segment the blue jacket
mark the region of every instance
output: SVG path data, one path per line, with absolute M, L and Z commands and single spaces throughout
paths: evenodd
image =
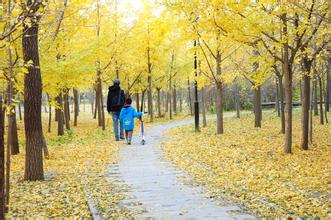
M 134 128 L 134 118 L 136 117 L 140 117 L 142 116 L 142 112 L 136 112 L 136 109 L 130 105 L 127 105 L 123 107 L 120 113 L 119 120 L 120 118 L 121 123 L 122 123 L 125 130 L 133 130 Z

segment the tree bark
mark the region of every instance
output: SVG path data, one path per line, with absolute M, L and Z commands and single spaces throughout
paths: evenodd
M 275 107 L 277 112 L 277 116 L 280 117 L 280 110 L 279 95 L 279 85 L 278 78 L 275 79 L 276 85 L 276 102 Z
M 44 136 L 42 128 L 41 110 L 42 100 L 42 83 L 39 59 L 38 38 L 39 18 L 36 19 L 34 14 L 38 11 L 38 8 L 32 6 L 32 1 L 28 1 L 27 5 L 33 7 L 29 10 L 33 12 L 29 15 L 31 22 L 29 25 L 23 23 L 23 33 L 22 42 L 23 58 L 25 63 L 32 62 L 32 64 L 28 66 L 28 72 L 24 78 L 24 118 L 26 142 L 25 171 L 24 179 L 33 181 L 36 180 L 44 180 L 43 159 L 42 151 L 44 142 Z
M 254 107 L 255 123 L 255 127 L 257 127 L 261 128 L 262 115 L 261 98 L 261 86 L 259 86 L 255 89 L 254 90 Z
M 330 103 L 331 99 L 330 101 L 331 91 L 331 57 L 329 56 L 327 60 L 327 74 L 326 91 L 325 108 L 328 113 L 330 108 Z
M 157 99 L 158 113 L 158 117 L 161 118 L 162 117 L 161 108 L 161 89 L 159 88 L 157 88 Z
M 302 132 L 301 137 L 301 148 L 305 150 L 308 150 L 308 144 L 309 124 L 309 120 L 310 100 L 310 78 L 309 74 L 311 70 L 311 62 L 310 62 L 306 59 L 303 60 L 304 68 L 304 72 L 302 82 L 303 80 L 303 87 L 302 92 L 303 90 L 302 106 L 301 127 L 302 125 L 301 132 Z
M 21 106 L 21 102 L 20 100 L 18 104 L 19 116 L 19 120 L 22 121 L 22 111 Z
M 217 88 L 216 101 L 216 105 L 217 123 L 217 134 L 222 134 L 224 133 L 223 122 L 223 87 L 222 83 L 218 83 L 216 87 Z
M 318 76 L 319 86 L 319 90 L 320 88 L 319 92 L 320 98 L 319 97 L 320 104 L 319 109 L 320 107 L 320 124 L 323 125 L 324 125 L 324 120 L 323 105 L 323 95 L 322 80 L 321 76 Z
M 206 94 L 205 89 L 205 87 L 203 87 L 201 91 L 202 93 L 202 97 L 201 95 L 202 99 L 202 109 L 203 123 L 203 127 L 206 127 L 207 126 L 206 111 L 206 103 L 205 92 Z
M 66 130 L 71 130 L 70 127 L 70 121 L 69 114 L 70 116 L 69 105 L 69 99 L 68 101 L 69 97 L 68 92 L 70 91 L 66 90 L 64 93 L 63 97 L 64 101 L 64 114 L 65 122 Z
M 6 204 L 5 195 L 5 156 L 4 137 L 4 130 L 5 132 L 4 123 L 4 117 L 3 104 L 2 95 L 0 95 L 0 219 L 5 219 Z
M 58 109 L 56 109 L 56 114 L 58 119 L 57 123 L 58 121 L 58 136 L 63 136 L 64 134 L 64 124 L 63 107 L 63 101 L 62 94 L 61 92 L 57 98 L 57 103 L 60 108 Z
M 235 100 L 236 104 L 235 102 L 236 108 L 237 118 L 240 118 L 240 85 L 238 84 L 236 84 L 236 95 Z
M 17 129 L 17 124 L 16 111 L 11 115 L 12 119 L 11 134 L 11 155 L 16 155 L 20 153 L 19 148 L 18 134 Z
M 137 91 L 136 96 L 136 108 L 139 112 L 140 107 L 139 100 L 139 94 Z
M 284 134 L 285 134 L 285 107 L 284 94 L 283 77 L 281 74 L 280 76 L 278 76 L 279 85 L 280 101 L 280 109 L 281 125 L 281 133 Z
M 177 94 L 176 85 L 174 85 L 173 88 L 173 113 L 176 114 L 177 114 Z
M 189 78 L 187 82 L 188 82 L 187 86 L 188 84 L 188 105 L 190 110 L 190 114 L 192 117 L 193 113 L 192 101 L 191 94 L 191 86 Z
M 313 89 L 313 104 L 314 116 L 318 116 L 318 91 L 317 93 L 318 89 L 318 78 L 315 66 L 314 68 L 314 72 Z
M 154 118 L 153 111 L 153 100 L 152 81 L 152 74 L 151 65 L 150 51 L 150 47 L 148 47 L 147 56 L 148 54 L 148 112 L 150 116 L 150 120 L 152 123 Z
M 78 126 L 77 125 L 79 113 L 79 94 L 77 89 L 73 89 L 74 99 L 74 126 Z
M 283 67 L 285 98 L 285 137 L 284 152 L 287 153 L 291 153 L 292 151 L 292 89 L 293 77 L 291 67 L 291 65 L 289 61 L 289 47 L 287 39 L 286 41 L 283 45 Z M 282 34 L 284 37 L 287 36 L 287 17 L 284 13 L 281 17 L 283 23 L 283 27 Z

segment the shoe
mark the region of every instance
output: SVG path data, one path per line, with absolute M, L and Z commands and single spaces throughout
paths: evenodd
M 120 140 L 119 137 L 115 137 L 115 140 L 118 141 Z
M 128 142 L 128 145 L 131 145 L 131 142 Z
M 120 136 L 120 140 L 125 140 L 124 136 Z

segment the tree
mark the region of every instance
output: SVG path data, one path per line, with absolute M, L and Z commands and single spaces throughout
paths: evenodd
M 25 177 L 25 180 L 44 180 L 43 159 L 42 150 L 44 145 L 46 145 L 43 134 L 41 116 L 42 83 L 41 76 L 41 70 L 39 61 L 38 34 L 40 16 L 38 12 L 42 5 L 41 1 L 28 0 L 25 6 L 26 17 L 29 19 L 29 23 L 24 23 L 23 28 L 22 43 L 23 57 L 24 61 L 27 66 L 28 73 L 25 75 L 24 82 L 24 107 L 25 111 L 24 118 L 26 141 Z

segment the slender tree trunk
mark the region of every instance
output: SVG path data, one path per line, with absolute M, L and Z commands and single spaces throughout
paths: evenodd
M 157 88 L 157 99 L 158 113 L 158 117 L 161 118 L 162 117 L 161 108 L 161 89 L 159 88 Z
M 188 105 L 190 110 L 190 114 L 192 117 L 193 113 L 192 103 L 191 92 L 191 86 L 189 78 L 187 82 L 188 82 Z
M 310 107 L 309 122 L 310 126 L 309 131 L 309 141 L 311 145 L 313 142 L 313 99 L 311 99 Z M 314 91 L 312 89 L 311 93 L 311 97 L 313 97 L 313 95 Z
M 140 107 L 139 102 L 139 94 L 137 91 L 136 96 L 136 107 L 139 112 Z
M 176 85 L 174 85 L 173 88 L 173 110 L 174 114 L 177 114 L 177 94 Z
M 148 86 L 149 84 L 148 91 L 148 111 L 150 116 L 150 120 L 152 123 L 154 118 L 153 111 L 153 100 L 152 81 L 152 74 L 151 65 L 150 51 L 150 47 L 148 47 L 147 56 L 148 54 Z
M 236 108 L 237 118 L 240 118 L 240 85 L 236 84 L 236 94 L 235 101 L 236 103 L 235 102 Z
M 99 98 L 99 95 L 98 90 L 96 85 L 95 94 L 95 100 L 94 113 L 94 117 L 92 118 L 96 119 L 97 118 L 97 114 L 99 114 L 98 110 L 99 106 L 99 100 L 98 96 Z
M 27 5 L 33 7 L 29 10 L 33 12 L 27 16 L 30 16 L 30 21 L 29 25 L 25 24 L 23 26 L 22 49 L 24 62 L 27 63 L 32 61 L 33 64 L 28 66 L 28 73 L 24 77 L 24 119 L 25 129 L 26 145 L 25 168 L 24 180 L 44 180 L 43 159 L 42 151 L 44 143 L 44 136 L 42 128 L 41 110 L 42 98 L 42 83 L 39 60 L 38 37 L 38 27 L 39 18 L 36 19 L 34 14 L 39 10 L 32 5 L 32 1 L 29 1 Z
M 205 99 L 206 99 L 205 97 L 206 93 L 205 95 L 206 91 L 205 93 L 205 87 L 203 87 L 201 91 L 202 93 L 202 97 L 201 95 L 202 99 L 202 109 L 203 123 L 203 127 L 206 127 L 207 126 L 206 113 L 206 106 Z
M 308 144 L 309 124 L 309 119 L 310 99 L 310 76 L 307 74 L 310 73 L 311 67 L 311 62 L 308 62 L 310 61 L 304 59 L 304 66 L 306 74 L 303 74 L 303 86 L 302 111 L 301 117 L 302 117 L 301 121 L 302 125 L 301 132 L 302 132 L 301 137 L 301 148 L 305 150 L 308 150 Z
M 105 130 L 105 119 L 104 104 L 102 90 L 102 83 L 101 78 L 100 76 L 98 85 L 99 87 L 99 96 L 100 102 L 99 100 L 100 106 L 100 112 L 101 120 L 100 118 L 102 130 Z
M 180 112 L 184 111 L 183 110 L 183 103 L 182 96 L 182 92 L 181 90 L 180 97 Z
M 255 122 L 255 127 L 257 127 L 261 128 L 262 115 L 261 100 L 261 86 L 258 86 L 254 91 L 254 106 Z
M 11 134 L 12 135 L 11 140 L 11 155 L 16 155 L 20 153 L 19 148 L 18 134 L 17 129 L 17 124 L 16 111 L 10 116 L 12 117 L 12 121 Z
M 69 108 L 69 100 L 68 91 L 67 89 L 64 93 L 63 97 L 64 101 L 64 112 L 65 122 L 66 130 L 71 130 L 70 127 L 70 121 L 69 117 L 70 113 Z
M 21 106 L 21 102 L 20 100 L 18 104 L 19 116 L 19 120 L 22 121 L 22 111 Z
M 217 83 L 216 89 L 217 88 L 216 101 L 216 105 L 217 123 L 217 134 L 222 134 L 224 133 L 223 122 L 223 87 L 222 83 Z
M 280 101 L 280 108 L 281 124 L 281 133 L 284 134 L 285 134 L 285 107 L 284 94 L 283 77 L 284 76 L 278 76 L 279 85 Z
M 326 79 L 327 77 L 326 88 L 326 93 L 325 106 L 326 112 L 329 112 L 330 107 L 330 103 L 331 99 L 330 101 L 331 91 L 331 57 L 329 56 L 327 60 L 327 75 Z
M 318 91 L 317 93 L 318 89 L 318 79 L 316 71 L 316 69 L 314 66 L 314 73 L 313 88 L 313 97 L 314 103 L 313 101 L 314 107 L 313 105 L 314 109 L 313 107 L 314 112 L 314 116 L 318 116 Z
M 287 39 L 286 41 L 283 45 L 283 70 L 284 80 L 285 102 L 285 137 L 284 152 L 287 153 L 291 153 L 292 151 L 292 89 L 293 77 L 291 67 L 291 65 L 289 61 L 289 47 Z M 283 23 L 283 24 L 282 36 L 286 37 L 288 33 L 287 24 L 287 16 L 288 15 L 284 14 L 280 16 Z
M 4 136 L 5 129 L 4 126 L 4 117 L 3 104 L 2 95 L 0 95 L 0 219 L 5 219 L 6 204 L 5 195 L 5 155 Z
M 275 107 L 277 112 L 278 117 L 280 117 L 280 110 L 279 95 L 279 87 L 278 78 L 275 79 L 276 83 L 276 103 Z
M 319 76 L 318 76 L 320 93 L 319 95 L 320 95 L 319 101 L 320 100 L 320 122 L 323 126 L 324 124 L 324 120 L 323 105 L 323 93 L 322 82 L 322 78 Z
M 51 132 L 51 128 L 52 116 L 52 107 L 50 103 L 49 101 L 49 115 L 48 130 L 49 134 Z
M 61 92 L 57 98 L 57 100 L 58 106 L 61 108 L 57 109 L 56 110 L 56 114 L 58 119 L 57 123 L 58 121 L 58 136 L 63 136 L 64 134 L 64 120 L 63 111 L 64 107 L 63 109 L 63 103 L 62 94 Z
M 79 113 L 79 94 L 77 89 L 73 89 L 74 99 L 74 126 L 77 126 L 77 124 Z

